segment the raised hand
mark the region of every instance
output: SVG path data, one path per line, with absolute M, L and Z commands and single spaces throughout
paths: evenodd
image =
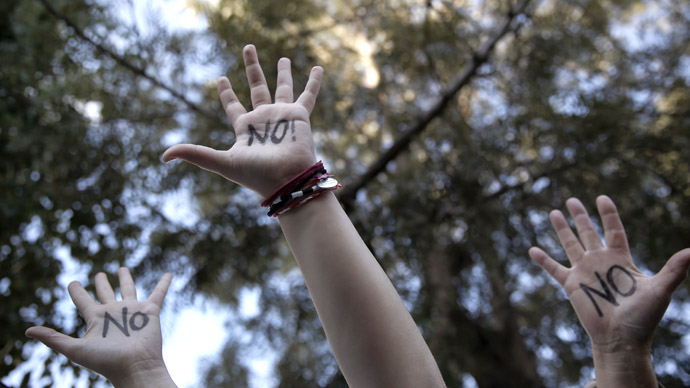
M 117 301 L 113 290 L 104 273 L 97 274 L 95 278 L 96 293 L 101 304 L 96 303 L 80 284 L 76 281 L 69 284 L 68 291 L 74 303 L 86 322 L 88 329 L 82 338 L 73 338 L 46 327 L 39 326 L 30 328 L 25 332 L 28 337 L 36 339 L 75 362 L 104 376 L 117 387 L 175 387 L 168 374 L 162 358 L 162 342 L 159 313 L 172 278 L 172 274 L 165 274 L 161 279 L 148 299 L 138 302 L 133 280 L 127 268 L 119 268 L 118 273 L 122 301 Z
M 533 246 L 529 252 L 534 261 L 550 274 L 565 290 L 580 321 L 590 337 L 596 366 L 598 360 L 610 360 L 606 355 L 640 354 L 648 359 L 654 333 L 670 302 L 673 292 L 685 278 L 690 264 L 690 249 L 682 250 L 671 257 L 657 275 L 650 277 L 644 276 L 632 261 L 624 228 L 612 199 L 601 195 L 596 201 L 604 231 L 605 245 L 595 229 L 582 203 L 574 198 L 567 200 L 566 205 L 574 221 L 579 238 L 572 232 L 562 212 L 555 210 L 550 213 L 550 219 L 571 264 L 570 268 L 563 266 L 540 249 Z M 633 368 L 631 363 L 620 367 Z M 597 386 L 601 386 L 599 372 Z
M 332 192 L 328 191 L 317 199 L 279 217 L 280 225 L 302 273 L 336 359 L 349 385 L 355 387 L 444 387 L 441 374 L 427 345 L 393 285 L 354 227 Z M 218 151 L 206 147 L 190 145 L 176 145 L 162 155 L 165 162 L 178 158 L 219 174 L 267 197 L 283 184 L 314 164 L 315 157 L 309 118 L 319 90 L 323 71 L 320 67 L 313 67 L 304 92 L 293 102 L 290 62 L 287 58 L 279 59 L 275 103 L 271 103 L 271 96 L 253 46 L 249 45 L 243 51 L 253 110 L 249 112 L 242 106 L 226 78 L 219 79 L 218 88 L 224 109 L 235 130 L 237 141 L 228 151 Z
M 173 146 L 164 153 L 162 158 L 165 163 L 175 159 L 182 159 L 251 189 L 265 197 L 269 195 L 278 187 L 315 162 L 315 156 L 309 117 L 314 107 L 319 90 L 323 71 L 322 67 L 314 67 L 311 72 L 305 90 L 295 102 L 293 98 L 293 85 L 289 58 L 281 58 L 278 63 L 277 87 L 275 93 L 275 103 L 273 103 L 264 75 L 259 63 L 255 47 L 249 44 L 243 51 L 246 72 L 250 87 L 253 110 L 248 112 L 238 99 L 228 79 L 223 76 L 218 82 L 218 90 L 223 107 L 235 131 L 237 141 L 228 151 L 221 151 L 199 145 L 183 144 Z

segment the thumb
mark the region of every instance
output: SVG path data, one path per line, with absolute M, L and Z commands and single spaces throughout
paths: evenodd
M 680 283 L 687 277 L 690 264 L 690 248 L 686 248 L 678 252 L 671 257 L 660 271 L 655 277 L 658 277 L 661 285 L 663 287 L 669 292 L 669 294 L 673 293 Z
M 35 326 L 26 330 L 25 334 L 27 337 L 35 339 L 43 343 L 47 346 L 71 359 L 72 359 L 76 348 L 77 348 L 79 340 L 58 332 L 53 329 L 41 326 Z
M 162 156 L 162 161 L 167 163 L 175 159 L 181 159 L 186 161 L 206 170 L 222 175 L 226 171 L 231 160 L 229 153 L 225 151 L 220 151 L 204 146 L 189 144 L 178 144 L 166 150 Z

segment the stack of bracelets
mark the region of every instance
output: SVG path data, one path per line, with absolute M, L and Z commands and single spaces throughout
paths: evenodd
M 268 216 L 277 217 L 290 211 L 302 205 L 326 192 L 335 190 L 342 187 L 337 180 L 328 174 L 321 161 L 308 168 L 292 179 L 281 186 L 270 196 L 261 203 L 261 207 L 269 207 Z

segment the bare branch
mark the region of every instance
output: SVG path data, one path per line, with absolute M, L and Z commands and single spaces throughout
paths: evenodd
M 166 85 L 161 81 L 148 74 L 146 70 L 129 62 L 122 56 L 118 54 L 86 35 L 84 31 L 72 21 L 69 17 L 55 9 L 48 0 L 40 0 L 46 9 L 58 19 L 62 21 L 74 30 L 75 34 L 95 47 L 100 51 L 115 60 L 117 63 L 131 71 L 135 74 L 148 80 L 158 87 L 167 91 L 175 98 L 187 106 L 193 111 L 213 120 L 218 120 L 217 116 L 206 111 L 179 92 Z
M 532 184 L 538 180 L 542 178 L 548 178 L 555 174 L 563 172 L 568 170 L 578 165 L 576 161 L 561 164 L 546 170 L 536 175 L 531 176 L 530 179 L 520 183 L 512 185 L 507 185 L 502 187 L 496 191 L 483 196 L 483 200 L 488 200 L 499 197 L 508 192 L 515 190 L 523 190 L 527 185 Z
M 471 61 L 463 68 L 461 72 L 441 96 L 439 100 L 411 126 L 404 130 L 402 134 L 387 151 L 383 154 L 356 181 L 348 185 L 341 193 L 340 200 L 347 212 L 351 209 L 358 191 L 367 185 L 372 179 L 385 170 L 387 165 L 399 155 L 419 134 L 425 130 L 432 120 L 442 114 L 450 102 L 459 91 L 471 81 L 476 74 L 479 67 L 487 61 L 497 42 L 512 30 L 512 23 L 516 16 L 524 12 L 529 0 L 522 0 L 516 7 L 510 10 L 497 32 L 476 51 Z

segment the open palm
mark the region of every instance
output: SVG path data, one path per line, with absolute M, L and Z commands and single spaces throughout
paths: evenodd
M 563 214 L 557 210 L 551 212 L 550 219 L 571 264 L 571 268 L 567 268 L 554 260 L 541 249 L 534 247 L 529 250 L 530 256 L 564 288 L 581 323 L 589 335 L 593 346 L 613 351 L 624 345 L 642 348 L 650 346 L 656 328 L 670 302 L 673 292 L 686 276 L 690 260 L 690 249 L 683 250 L 672 256 L 657 275 L 650 277 L 644 276 L 632 261 L 625 232 L 614 203 L 607 196 L 599 196 L 596 201 L 604 230 L 605 244 L 600 239 L 582 203 L 574 197 L 565 202 L 575 223 L 579 239 L 570 228 Z
M 182 144 L 171 147 L 163 155 L 163 161 L 168 162 L 175 159 L 185 160 L 207 170 L 217 173 L 228 179 L 251 189 L 265 197 L 282 184 L 315 162 L 315 157 L 309 117 L 314 107 L 320 86 L 323 71 L 322 67 L 314 67 L 311 72 L 305 90 L 295 102 L 293 98 L 293 85 L 289 59 L 281 58 L 278 63 L 278 75 L 274 104 L 272 99 L 254 46 L 248 45 L 242 50 L 250 88 L 253 110 L 248 112 L 238 99 L 228 79 L 224 77 L 218 81 L 218 90 L 223 107 L 236 133 L 236 143 L 226 152 L 199 145 Z
M 104 273 L 99 273 L 95 280 L 96 291 L 100 304 L 96 303 L 93 299 L 78 282 L 72 282 L 68 287 L 69 294 L 87 324 L 87 330 L 83 338 L 73 338 L 46 327 L 39 326 L 28 329 L 26 335 L 42 342 L 56 351 L 63 354 L 72 361 L 103 375 L 117 386 L 119 381 L 127 376 L 157 368 L 164 368 L 162 354 L 162 342 L 159 315 L 172 275 L 165 274 L 147 300 L 137 301 L 136 291 L 131 275 L 125 267 L 118 270 L 122 300 L 116 301 L 115 294 Z

